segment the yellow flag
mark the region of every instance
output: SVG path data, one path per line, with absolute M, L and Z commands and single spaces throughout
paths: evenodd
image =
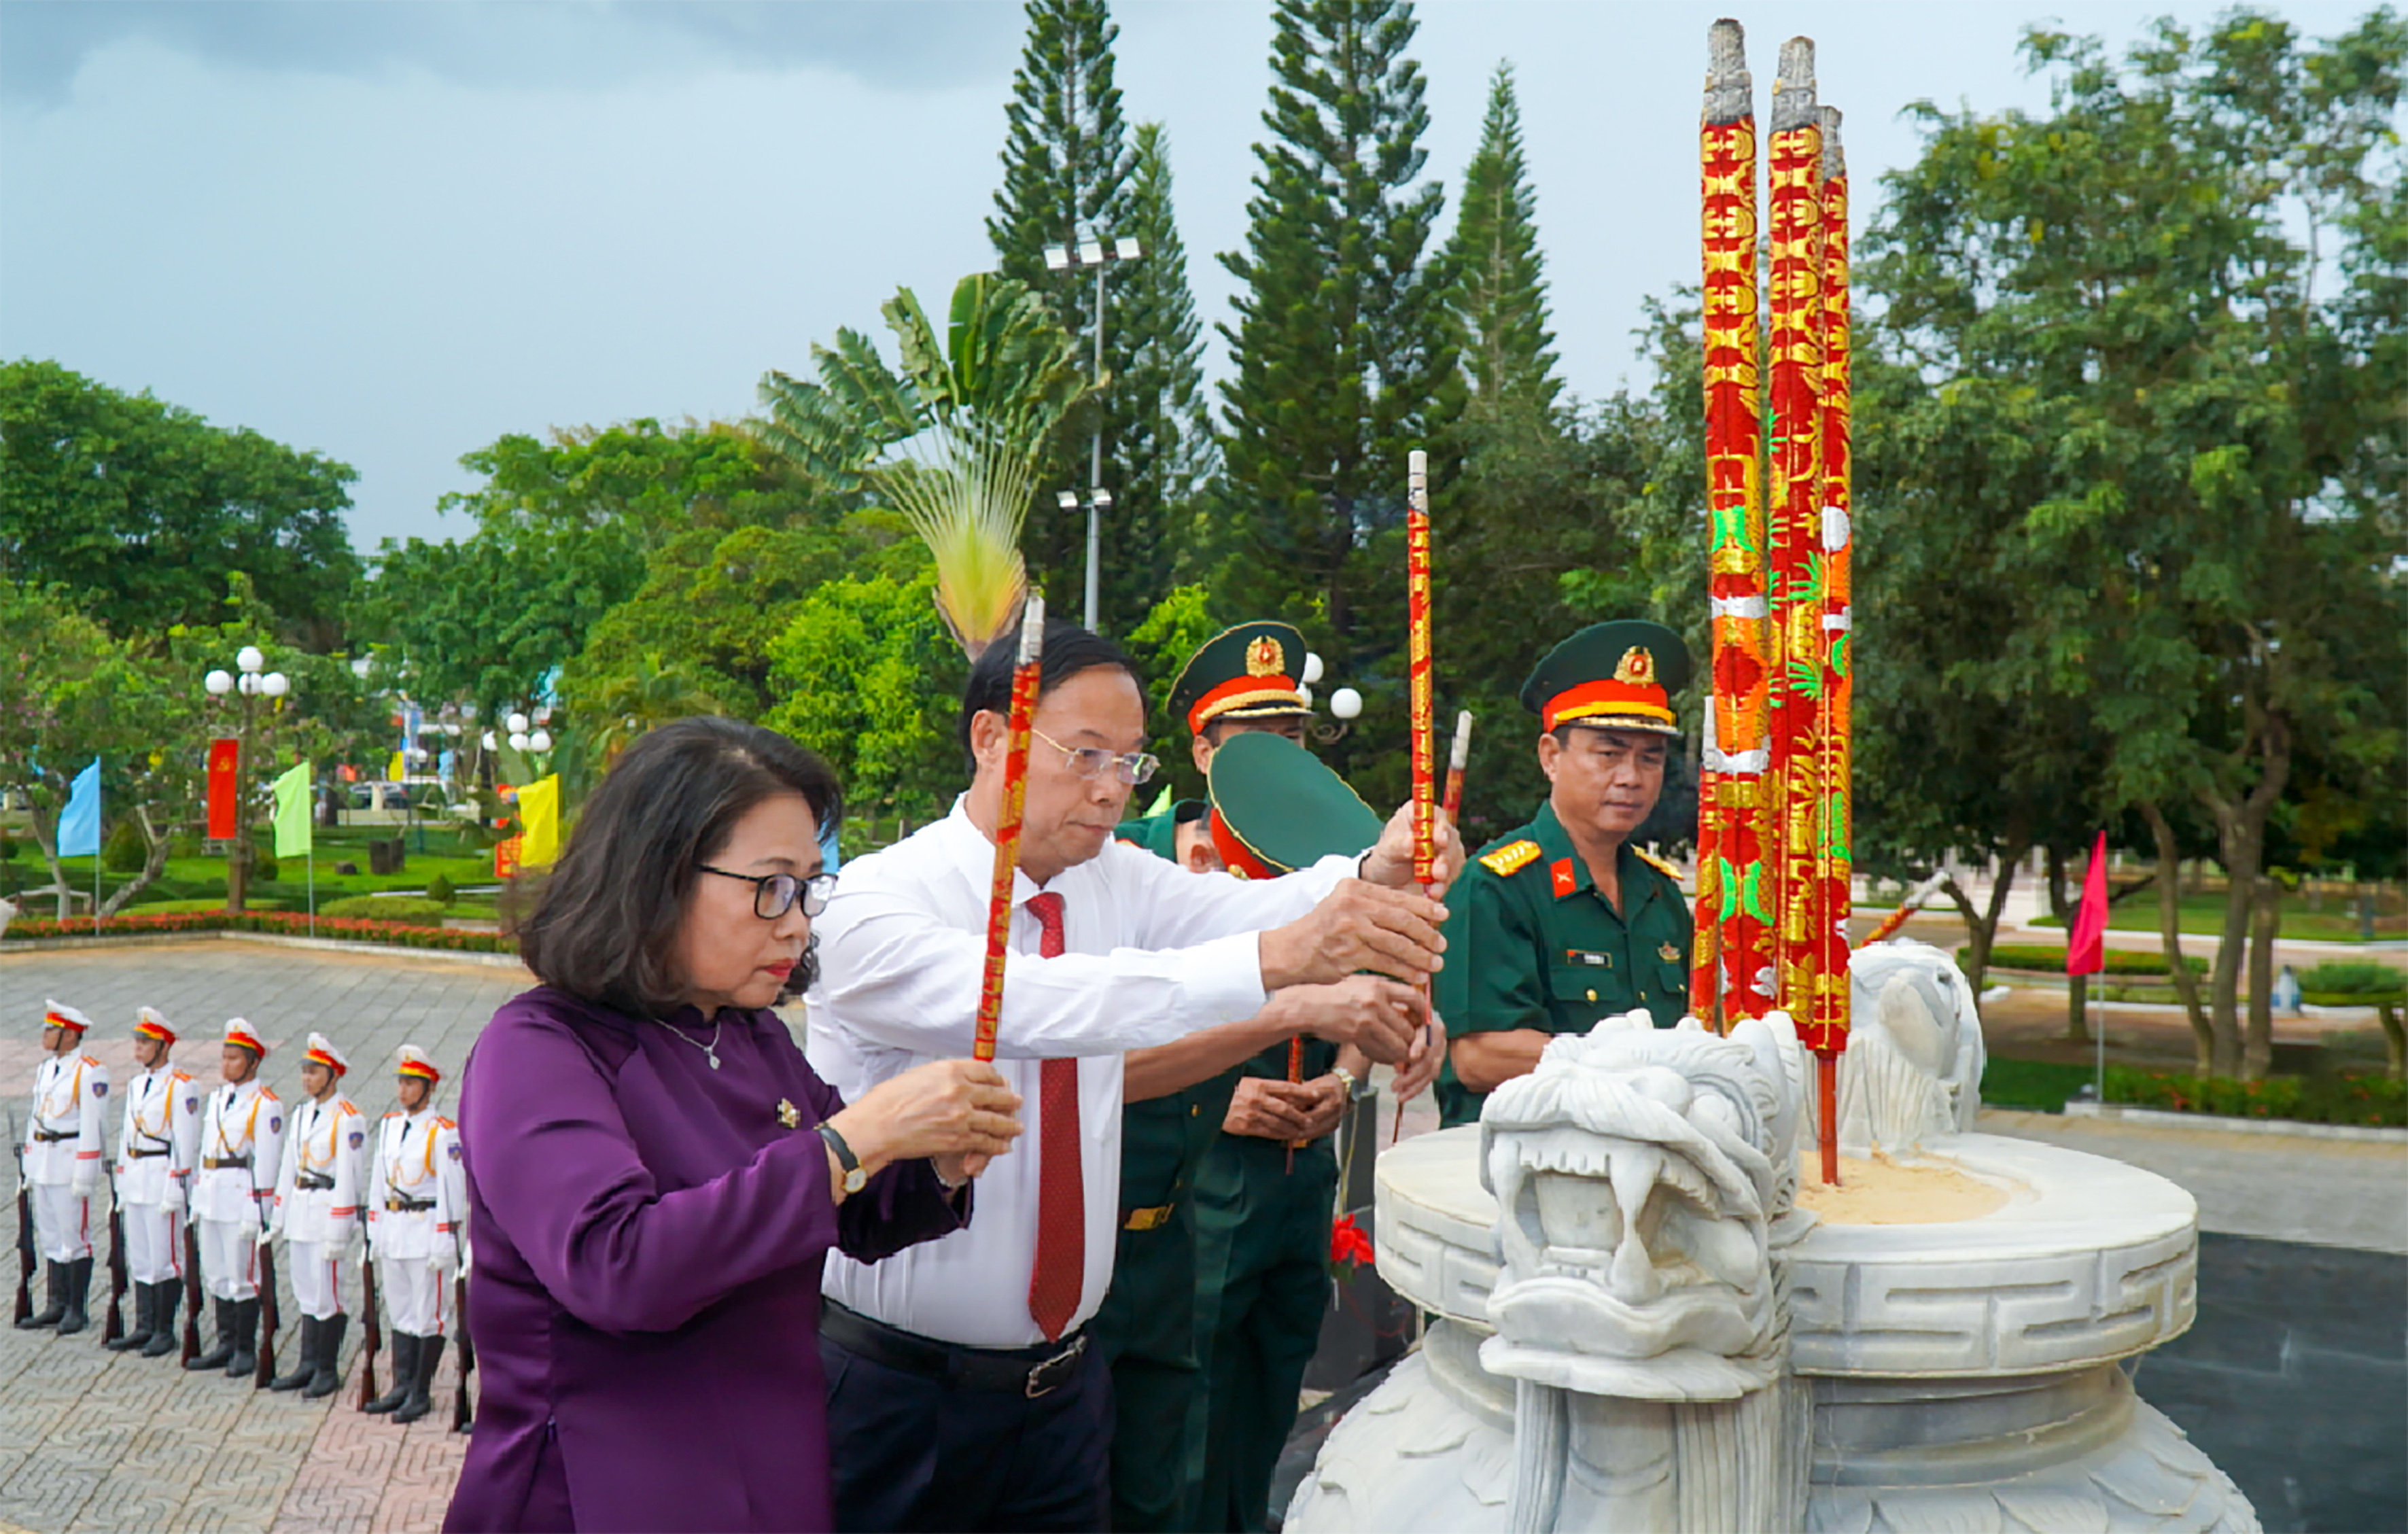
M 530 867 L 550 864 L 557 855 L 560 843 L 560 784 L 557 773 L 519 787 L 517 804 L 523 829 L 523 843 L 520 857 L 521 866 Z
M 388 781 L 395 782 L 403 781 L 407 772 L 405 755 L 400 752 L 394 752 L 391 757 L 388 768 Z

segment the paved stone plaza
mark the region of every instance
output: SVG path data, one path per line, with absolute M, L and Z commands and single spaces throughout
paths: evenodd
M 346 1390 L 318 1403 L 177 1368 L 175 1355 L 147 1360 L 101 1349 L 107 1249 L 98 1244 L 93 1330 L 73 1339 L 0 1329 L 0 1526 L 45 1531 L 130 1529 L 326 1531 L 421 1530 L 437 1527 L 466 1444 L 449 1431 L 455 1354 L 446 1353 L 432 1415 L 404 1428 L 355 1411 L 359 1327 L 352 1326 L 345 1351 Z M 179 1028 L 177 1061 L 204 1082 L 215 1082 L 218 1039 L 228 1016 L 247 1016 L 272 1049 L 263 1074 L 288 1102 L 296 1095 L 298 1046 L 312 1028 L 328 1034 L 354 1063 L 345 1090 L 372 1117 L 393 1106 L 391 1063 L 401 1041 L 421 1043 L 444 1069 L 446 1111 L 467 1049 L 496 1006 L 532 982 L 519 967 L 389 952 L 359 953 L 250 940 L 209 940 L 162 946 L 112 946 L 8 953 L 0 962 L 0 1083 L 20 1116 L 38 1054 L 39 1005 L 52 996 L 96 1019 L 90 1048 L 122 1082 L 133 1069 L 129 1031 L 138 1004 L 164 1011 Z M 298 1325 L 287 1287 L 280 1349 L 289 1366 Z M 3 1216 L 13 1253 L 17 1208 L 10 1198 Z M 390 1353 L 379 1364 L 379 1384 L 390 1383 Z M 356 1279 L 346 1285 L 347 1305 L 357 1308 Z

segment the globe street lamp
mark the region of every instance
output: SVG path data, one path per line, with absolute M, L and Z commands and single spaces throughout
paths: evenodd
M 234 672 L 213 667 L 203 678 L 203 690 L 209 698 L 222 701 L 233 696 L 239 710 L 234 774 L 236 810 L 234 839 L 229 853 L 226 910 L 241 913 L 246 908 L 250 874 L 254 861 L 247 788 L 247 773 L 254 753 L 252 743 L 258 700 L 265 698 L 279 710 L 290 691 L 290 680 L 280 671 L 265 671 L 265 657 L 257 646 L 244 646 L 236 654 Z
M 1109 237 L 1096 233 L 1074 245 L 1048 246 L 1043 253 L 1049 272 L 1062 272 L 1093 266 L 1096 275 L 1094 372 L 1098 392 L 1104 383 L 1105 272 L 1112 262 L 1138 260 L 1144 252 L 1141 242 L 1133 237 Z M 1098 631 L 1100 516 L 1111 505 L 1110 495 L 1101 488 L 1101 455 L 1104 422 L 1100 398 L 1092 444 L 1084 588 L 1083 624 L 1091 631 Z M 1076 504 L 1073 499 L 1063 502 L 1067 509 Z

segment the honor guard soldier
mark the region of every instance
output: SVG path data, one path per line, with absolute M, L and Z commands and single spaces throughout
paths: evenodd
M 112 1350 L 139 1350 L 141 1356 L 157 1357 L 176 1348 L 175 1319 L 185 1274 L 179 1224 L 190 1200 L 201 1134 L 200 1090 L 190 1074 L 173 1066 L 169 1056 L 177 1037 L 166 1017 L 149 1006 L 138 1008 L 133 1049 L 139 1070 L 125 1088 L 115 1191 L 127 1248 L 128 1278 L 136 1300 L 133 1329 L 106 1346 Z
M 222 1368 L 229 1378 L 245 1378 L 255 1372 L 259 1313 L 257 1237 L 270 1218 L 285 1126 L 281 1101 L 257 1077 L 267 1049 L 246 1020 L 236 1017 L 226 1024 L 221 1053 L 222 1085 L 208 1096 L 201 1130 L 200 1157 L 192 1212 L 198 1225 L 203 1283 L 213 1302 L 216 1345 L 185 1363 L 192 1369 Z
M 36 1073 L 31 1120 L 23 1141 L 21 1174 L 32 1189 L 37 1240 L 47 1263 L 48 1304 L 44 1310 L 17 1323 L 23 1330 L 55 1326 L 62 1337 L 82 1331 L 88 1325 L 87 1296 L 93 1261 L 90 1229 L 92 1197 L 101 1178 L 105 1153 L 104 1103 L 108 1091 L 108 1072 L 97 1059 L 81 1052 L 90 1019 L 74 1008 L 53 1000 L 46 1002 L 41 1043 L 47 1054 Z
M 361 1224 L 367 1125 L 360 1110 L 337 1091 L 348 1062 L 322 1034 L 311 1032 L 300 1071 L 307 1098 L 294 1109 L 281 1156 L 270 1235 L 282 1233 L 289 1248 L 288 1269 L 296 1305 L 302 1311 L 302 1345 L 294 1371 L 270 1381 L 272 1391 L 302 1390 L 305 1398 L 320 1398 L 339 1389 L 338 1357 L 348 1321 L 340 1298 L 340 1272 Z
M 391 1392 L 366 1406 L 369 1412 L 392 1412 L 396 1422 L 412 1423 L 431 1410 L 431 1386 L 445 1347 L 447 1287 L 459 1269 L 466 1207 L 465 1173 L 455 1125 L 433 1111 L 433 1096 L 441 1074 L 423 1049 L 404 1044 L 396 1069 L 399 1110 L 384 1115 L 370 1159 L 367 1207 L 369 1238 L 393 1339 L 394 1381 Z
M 1448 1063 L 1439 1084 L 1444 1124 L 1473 1123 L 1489 1090 L 1533 1069 L 1549 1038 L 1584 1032 L 1601 1019 L 1643 1008 L 1660 1028 L 1674 1025 L 1685 1011 L 1692 918 L 1673 866 L 1634 846 L 1630 839 L 1656 808 L 1679 732 L 1670 700 L 1689 681 L 1689 656 L 1676 634 L 1652 622 L 1626 621 L 1593 624 L 1559 643 L 1535 668 L 1520 692 L 1522 704 L 1541 718 L 1536 750 L 1551 791 L 1533 820 L 1483 850 L 1450 899 L 1449 962 L 1436 981 L 1437 1006 L 1451 1034 Z

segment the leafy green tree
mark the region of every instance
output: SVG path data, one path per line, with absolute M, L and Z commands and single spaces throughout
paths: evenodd
M 1528 178 L 1512 66 L 1500 62 L 1493 77 L 1481 143 L 1466 171 L 1457 223 L 1443 258 L 1474 409 L 1493 409 L 1509 397 L 1552 408 L 1559 390 L 1536 220 L 1536 194 Z
M 74 780 L 96 755 L 106 760 L 124 744 L 119 704 L 136 686 L 125 651 L 100 624 L 77 610 L 68 588 L 40 588 L 0 580 L 0 632 L 8 635 L 7 665 L 0 667 L 0 778 L 22 790 L 28 802 L 28 825 L 51 876 L 60 920 L 71 915 L 69 882 L 57 853 L 57 824 Z
M 821 586 L 801 604 L 783 634 L 770 645 L 774 705 L 762 722 L 823 753 L 837 769 L 848 803 L 872 815 L 891 810 L 924 820 L 940 813 L 968 776 L 954 734 L 957 701 L 968 673 L 960 649 L 949 638 L 934 607 L 935 571 L 926 566 L 910 578 L 847 576 Z
M 189 411 L 144 394 L 128 395 L 45 360 L 0 364 L 0 575 L 24 584 L 64 587 L 77 603 L 115 632 L 126 634 L 211 617 L 232 571 L 246 572 L 294 638 L 326 649 L 340 638 L 360 567 L 343 526 L 355 471 L 321 454 L 287 448 L 245 428 L 219 428 Z
M 2062 699 L 2103 749 L 2099 808 L 2138 810 L 2158 846 L 2163 940 L 2179 954 L 2176 819 L 2188 805 L 2210 820 L 2231 892 L 2205 1008 L 2189 993 L 2201 1071 L 2260 1073 L 2264 1053 L 2242 1047 L 2238 987 L 2269 832 L 2305 738 L 2371 775 L 2397 757 L 2400 731 L 2371 679 L 2407 667 L 2397 476 L 2408 364 L 2398 339 L 2401 246 L 2383 213 L 2399 176 L 2394 112 L 2408 30 L 2386 8 L 2343 37 L 2309 48 L 2285 22 L 2243 9 L 2197 36 L 2166 22 L 2117 67 L 2096 41 L 2034 31 L 2026 52 L 2057 76 L 2046 115 L 1925 112 L 1928 144 L 1918 164 L 1893 176 L 1858 275 L 1883 301 L 1882 340 L 1926 385 L 1900 395 L 1892 426 L 1928 454 L 1898 453 L 1888 472 L 1902 502 L 1993 501 L 1964 558 L 2013 610 L 1944 670 L 1964 699 L 2044 720 Z M 2318 294 L 2325 251 L 2343 282 Z M 1902 532 L 1919 522 L 1903 504 L 1893 512 Z
M 1400 534 L 1407 450 L 1433 448 L 1439 474 L 1447 471 L 1442 440 L 1460 410 L 1463 388 L 1451 340 L 1444 284 L 1424 257 L 1443 197 L 1438 182 L 1421 180 L 1427 118 L 1421 68 L 1407 53 L 1416 28 L 1411 6 L 1385 0 L 1278 0 L 1271 60 L 1274 77 L 1249 208 L 1247 251 L 1221 257 L 1240 284 L 1235 328 L 1224 325 L 1236 374 L 1221 385 L 1227 423 L 1226 506 L 1217 509 L 1216 598 L 1226 610 L 1302 621 L 1342 676 L 1394 669 L 1403 643 Z

